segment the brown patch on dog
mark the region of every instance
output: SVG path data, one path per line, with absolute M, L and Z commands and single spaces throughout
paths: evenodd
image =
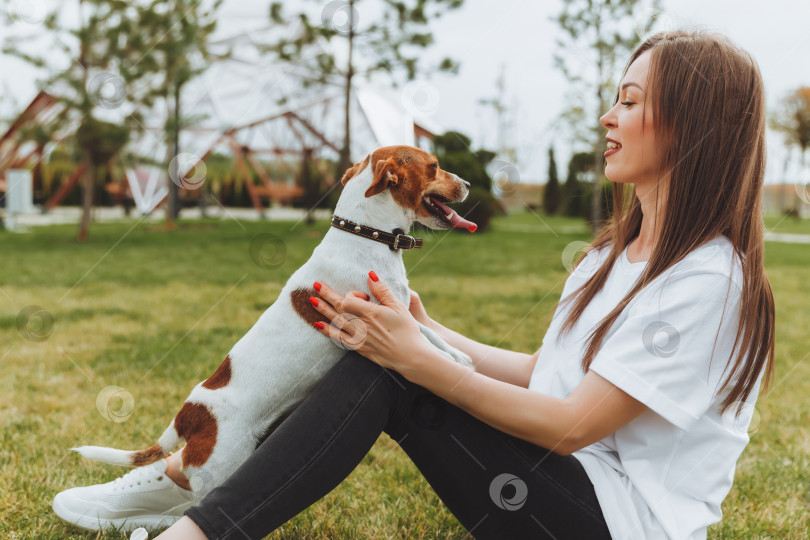
M 157 442 L 147 449 L 135 452 L 131 458 L 131 464 L 135 467 L 140 467 L 154 463 L 164 457 L 164 451 Z
M 319 293 L 313 288 L 300 288 L 291 292 L 290 299 L 292 306 L 298 315 L 309 325 L 313 325 L 317 321 L 325 318 L 320 314 L 310 302 L 309 298 L 313 296 L 320 299 Z
M 210 457 L 216 444 L 218 429 L 216 419 L 207 406 L 199 403 L 190 403 L 186 402 L 175 418 L 175 428 L 179 436 L 186 440 L 186 445 L 182 453 L 183 468 L 191 466 L 198 467 L 204 465 Z
M 229 356 L 227 356 L 223 362 L 211 376 L 202 383 L 202 386 L 208 389 L 215 390 L 227 386 L 230 381 L 232 373 L 231 366 L 231 362 Z
M 369 162 L 370 156 L 366 156 L 366 158 L 361 162 L 356 163 L 345 172 L 341 180 L 341 184 L 345 186 L 348 181 L 355 176 L 361 172 L 367 166 Z

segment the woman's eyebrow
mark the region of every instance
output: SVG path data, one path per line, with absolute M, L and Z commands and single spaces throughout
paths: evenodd
M 623 90 L 629 86 L 634 86 L 638 88 L 643 92 L 644 91 L 642 87 L 636 83 L 634 82 L 627 82 L 623 84 L 622 83 L 621 90 Z

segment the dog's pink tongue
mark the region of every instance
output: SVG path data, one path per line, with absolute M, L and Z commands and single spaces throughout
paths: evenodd
M 453 227 L 460 228 L 465 228 L 472 233 L 477 230 L 477 226 L 474 222 L 469 221 L 458 215 L 458 213 L 448 207 L 440 201 L 433 197 L 431 197 L 432 201 L 444 211 L 447 218 Z

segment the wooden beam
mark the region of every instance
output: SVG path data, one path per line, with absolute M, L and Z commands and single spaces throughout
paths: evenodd
M 11 138 L 24 124 L 33 119 L 45 110 L 57 103 L 56 99 L 45 91 L 40 91 L 37 95 L 21 114 L 15 120 L 5 133 L 0 138 L 0 144 Z
M 237 167 L 242 176 L 254 207 L 260 214 L 262 216 L 264 216 L 264 210 L 259 196 L 252 182 L 250 173 L 244 159 L 242 147 L 237 144 L 235 140 L 231 137 L 228 142 L 229 145 L 232 149 Z
M 60 187 L 48 200 L 44 205 L 45 212 L 47 212 L 59 205 L 64 198 L 76 185 L 87 167 L 85 163 L 81 163 L 73 172 L 67 180 Z
M 295 119 L 305 127 L 309 131 L 320 140 L 323 144 L 336 152 L 340 155 L 340 149 L 326 138 L 323 134 L 319 131 L 306 120 L 302 118 L 293 112 L 289 112 L 289 115 Z

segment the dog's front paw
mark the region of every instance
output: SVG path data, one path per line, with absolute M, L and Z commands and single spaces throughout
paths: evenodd
M 474 367 L 471 358 L 465 353 L 451 347 L 448 352 L 453 358 L 456 362 L 462 365 L 470 367 Z

